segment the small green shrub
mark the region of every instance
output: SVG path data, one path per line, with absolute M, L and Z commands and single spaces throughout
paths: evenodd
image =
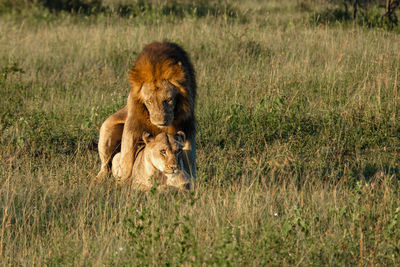
M 337 22 L 346 22 L 351 21 L 351 17 L 350 13 L 341 8 L 329 8 L 321 12 L 317 12 L 311 15 L 310 20 L 310 22 L 317 24 L 327 24 Z
M 125 4 L 120 4 L 114 9 L 112 9 L 114 13 L 115 13 L 122 17 L 136 17 L 142 15 L 151 14 L 149 13 L 153 12 L 153 7 L 151 3 L 147 1 L 143 1 L 141 0 L 133 3 Z
M 214 17 L 225 16 L 229 18 L 236 18 L 240 15 L 238 10 L 233 7 L 229 4 L 218 3 L 214 3 L 210 1 L 200 1 L 196 3 L 190 2 L 185 3 L 181 3 L 177 1 L 172 1 L 165 4 L 162 8 L 162 15 L 173 15 L 179 17 L 189 16 L 194 17 L 201 17 L 210 16 Z
M 375 6 L 375 7 L 369 9 L 364 13 L 360 16 L 358 17 L 357 21 L 360 25 L 364 25 L 370 28 L 382 28 L 388 30 L 392 30 L 396 28 L 398 26 L 397 17 L 392 18 L 394 19 L 389 19 L 386 15 L 382 15 L 382 11 L 379 7 Z
M 18 63 L 15 62 L 1 68 L 0 73 L 0 85 L 3 85 L 7 79 L 8 75 L 14 73 L 24 73 L 24 70 L 20 67 L 19 67 Z

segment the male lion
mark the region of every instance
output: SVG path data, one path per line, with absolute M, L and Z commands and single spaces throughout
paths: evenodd
M 101 169 L 97 177 L 99 179 L 105 177 L 109 170 L 110 161 L 118 146 L 121 142 L 121 153 L 119 159 L 120 170 L 119 175 L 123 180 L 131 176 L 132 168 L 142 135 L 145 131 L 155 136 L 161 133 L 175 134 L 179 131 L 183 131 L 187 137 L 183 151 L 183 163 L 185 168 L 192 177 L 196 178 L 196 168 L 195 161 L 196 157 L 195 146 L 195 121 L 194 110 L 196 94 L 196 85 L 194 69 L 185 51 L 176 44 L 168 42 L 154 42 L 147 45 L 139 55 L 133 67 L 130 71 L 130 80 L 131 86 L 126 106 L 108 118 L 101 127 L 98 146 L 101 162 Z
M 183 170 L 181 154 L 185 139 L 185 135 L 181 130 L 176 135 L 161 133 L 155 137 L 151 137 L 149 133 L 144 132 L 142 138 L 146 146 L 140 151 L 139 149 L 134 162 L 130 179 L 123 180 L 120 182 L 125 182 L 129 181 L 132 185 L 134 187 L 145 190 L 149 190 L 152 185 L 151 178 L 155 178 L 160 185 L 160 189 L 162 189 L 169 186 L 181 189 L 190 189 L 191 185 L 191 179 L 187 172 Z M 112 160 L 112 174 L 118 179 L 121 168 L 120 163 L 120 157 L 121 153 L 117 153 Z

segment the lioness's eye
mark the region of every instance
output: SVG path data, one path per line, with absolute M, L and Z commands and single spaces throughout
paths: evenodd
M 160 153 L 162 155 L 166 155 L 166 150 L 161 150 Z

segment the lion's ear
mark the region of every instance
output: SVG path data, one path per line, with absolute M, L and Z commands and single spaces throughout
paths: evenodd
M 167 75 L 170 82 L 171 83 L 176 87 L 178 88 L 180 94 L 184 96 L 186 96 L 187 93 L 184 85 L 186 81 L 184 67 L 180 61 L 179 62 L 170 67 L 169 72 L 170 70 L 170 74 Z
M 178 131 L 176 135 L 175 135 L 178 141 L 182 142 L 183 143 L 185 142 L 186 138 L 185 133 L 182 131 Z
M 145 144 L 147 144 L 153 140 L 153 137 L 149 134 L 151 133 L 145 132 L 144 133 L 143 131 L 142 138 Z

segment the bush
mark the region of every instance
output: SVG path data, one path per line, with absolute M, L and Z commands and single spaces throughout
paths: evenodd
M 398 25 L 397 18 L 394 14 L 390 17 L 385 15 L 381 7 L 377 5 L 364 5 L 362 11 L 363 12 L 358 12 L 356 16 L 347 8 L 340 6 L 330 7 L 320 12 L 313 13 L 310 18 L 310 22 L 314 24 L 320 24 L 343 23 L 354 22 L 361 26 L 365 26 L 371 28 L 382 28 L 386 30 L 400 30 L 400 28 Z
M 370 9 L 369 9 L 361 16 L 357 20 L 360 25 L 364 25 L 371 28 L 381 28 L 389 30 L 394 30 L 397 26 L 397 19 L 391 19 L 388 17 L 384 15 L 382 15 L 381 9 L 376 6 Z
M 351 16 L 349 12 L 341 8 L 329 8 L 325 10 L 324 11 L 315 13 L 311 16 L 310 20 L 312 23 L 321 24 L 327 24 L 337 22 L 347 22 L 351 20 Z
M 104 6 L 103 5 L 102 0 L 39 0 L 39 4 L 40 3 L 45 7 L 54 12 L 64 11 L 77 13 L 90 14 L 101 12 L 105 10 Z

